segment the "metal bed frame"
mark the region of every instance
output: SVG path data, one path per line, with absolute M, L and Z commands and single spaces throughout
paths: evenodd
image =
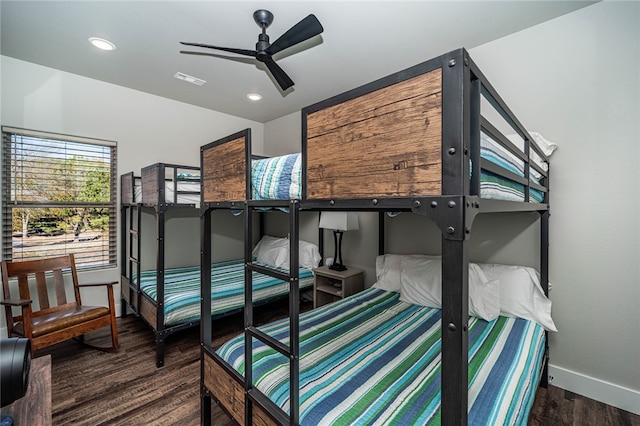
M 245 169 L 246 198 L 233 200 L 203 199 L 202 212 L 214 207 L 244 208 L 245 214 L 245 377 L 241 376 L 226 364 L 211 348 L 211 321 L 203 320 L 201 330 L 202 354 L 201 384 L 202 424 L 211 424 L 212 372 L 212 365 L 243 385 L 244 403 L 243 412 L 230 412 L 238 422 L 295 425 L 299 423 L 299 366 L 297 269 L 299 210 L 406 211 L 428 217 L 437 225 L 441 232 L 443 268 L 442 343 L 442 423 L 448 425 L 467 425 L 468 387 L 467 340 L 469 239 L 474 219 L 478 214 L 502 212 L 537 212 L 540 216 L 540 270 L 543 289 L 548 294 L 549 197 L 549 175 L 534 164 L 529 162 L 530 152 L 535 150 L 542 159 L 547 160 L 525 129 L 463 49 L 459 49 L 413 67 L 303 109 L 302 118 L 303 196 L 301 200 L 283 200 L 263 201 L 251 200 L 250 175 L 250 130 L 242 131 L 202 148 L 206 149 L 245 137 Z M 368 198 L 341 198 L 339 194 L 323 198 L 309 198 L 308 193 L 308 148 L 307 121 L 309 115 L 407 80 L 436 69 L 442 70 L 442 191 L 438 195 L 382 196 L 373 195 Z M 252 223 L 251 218 L 255 210 L 263 207 L 285 207 L 289 209 L 291 275 L 285 275 L 251 262 Z M 254 327 L 251 297 L 251 271 L 276 276 L 291 283 L 289 301 L 291 342 L 286 346 Z M 257 339 L 290 359 L 290 414 L 285 413 L 252 384 L 251 338 Z M 525 177 L 521 178 L 480 159 L 480 130 L 489 134 L 517 155 L 525 163 Z M 525 185 L 525 202 L 518 202 L 480 198 L 480 172 L 481 168 L 517 181 Z M 523 153 L 480 115 L 481 96 L 485 98 L 493 107 L 523 138 L 525 145 Z M 209 265 L 211 255 L 206 240 L 210 232 L 211 220 L 202 214 L 202 265 Z M 210 277 L 205 277 L 203 269 L 202 294 L 204 319 L 210 310 Z M 539 204 L 528 202 L 532 187 L 545 193 L 544 202 Z M 537 169 L 544 177 L 541 186 L 529 182 L 530 167 Z M 541 383 L 546 387 L 548 350 L 547 342 Z M 207 160 L 201 155 L 201 165 L 204 174 Z M 385 221 L 379 221 L 382 236 Z M 239 398 L 238 392 L 228 398 Z M 385 244 L 381 237 L 380 248 Z

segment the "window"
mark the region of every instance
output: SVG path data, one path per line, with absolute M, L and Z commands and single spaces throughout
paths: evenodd
M 116 266 L 117 229 L 116 220 L 116 143 L 70 136 L 3 127 L 2 164 L 2 255 L 5 260 L 24 260 L 73 253 L 79 268 Z

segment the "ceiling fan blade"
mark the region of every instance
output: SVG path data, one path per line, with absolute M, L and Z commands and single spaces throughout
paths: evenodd
M 268 54 L 272 55 L 315 36 L 323 32 L 323 27 L 317 19 L 312 13 L 292 27 L 269 46 L 266 50 Z
M 207 48 L 219 50 L 248 56 L 256 57 L 257 53 L 255 50 L 251 50 L 231 48 L 222 47 L 205 44 L 197 43 L 184 42 L 180 42 L 181 44 L 191 46 Z
M 263 61 L 267 67 L 274 78 L 283 91 L 285 91 L 289 88 L 295 84 L 288 75 L 284 71 L 270 56 Z

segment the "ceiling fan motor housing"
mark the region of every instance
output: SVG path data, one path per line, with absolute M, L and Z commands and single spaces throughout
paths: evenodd
M 262 62 L 264 62 L 267 58 L 271 56 L 266 51 L 269 46 L 270 46 L 269 37 L 266 33 L 262 32 L 264 33 L 258 35 L 258 41 L 256 44 L 256 59 Z

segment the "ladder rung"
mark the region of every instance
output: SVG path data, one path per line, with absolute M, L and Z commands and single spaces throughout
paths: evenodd
M 282 280 L 288 282 L 290 281 L 291 277 L 288 273 L 278 270 L 259 265 L 250 262 L 247 266 L 250 270 Z
M 261 331 L 255 327 L 251 326 L 246 328 L 246 331 L 252 336 L 258 339 L 270 347 L 276 350 L 286 357 L 290 359 L 291 351 L 289 347 L 278 340 Z

